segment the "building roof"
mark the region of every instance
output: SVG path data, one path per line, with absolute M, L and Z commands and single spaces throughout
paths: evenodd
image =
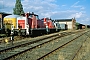
M 6 14 L 11 15 L 9 13 L 1 12 L 0 13 L 1 14 Z
M 56 19 L 52 21 L 58 21 L 56 22 L 63 21 L 61 22 L 66 21 L 72 21 L 72 19 Z

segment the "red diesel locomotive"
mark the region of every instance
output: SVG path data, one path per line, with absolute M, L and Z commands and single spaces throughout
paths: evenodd
M 47 33 L 53 33 L 53 32 L 59 31 L 61 29 L 56 27 L 57 24 L 53 23 L 51 19 L 48 18 L 39 19 L 38 15 L 34 14 L 34 13 L 25 13 L 25 14 L 22 14 L 22 16 L 17 16 L 17 17 L 15 17 L 14 22 L 13 22 L 13 19 L 10 19 L 10 17 L 7 18 L 7 16 L 4 19 L 7 19 L 3 21 L 8 21 L 12 23 L 9 23 L 10 27 L 7 27 L 9 30 L 11 30 L 11 33 L 13 33 L 14 35 L 22 35 L 25 36 L 25 35 L 30 35 L 30 36 L 33 36 L 33 35 L 36 36 L 36 35 L 47 34 Z M 7 25 L 7 24 L 4 24 Z M 13 18 L 11 17 L 11 18 Z M 8 15 L 9 16 L 9 15 Z M 15 15 L 16 16 L 16 15 Z M 6 22 L 5 22 L 6 23 Z

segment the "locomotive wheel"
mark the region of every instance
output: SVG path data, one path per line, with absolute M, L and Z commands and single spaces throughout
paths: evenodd
M 23 31 L 21 35 L 25 35 L 25 31 L 24 33 Z

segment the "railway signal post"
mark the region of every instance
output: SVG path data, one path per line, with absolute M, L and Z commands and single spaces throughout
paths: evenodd
M 11 42 L 13 46 L 14 37 L 14 34 L 11 34 Z

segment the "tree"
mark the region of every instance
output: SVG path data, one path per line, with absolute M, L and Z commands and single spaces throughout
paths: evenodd
M 21 3 L 21 0 L 16 0 L 15 8 L 13 8 L 13 14 L 19 15 L 24 14 L 23 7 Z
M 76 24 L 76 29 L 80 29 L 79 28 L 80 23 L 76 22 L 75 26 Z

